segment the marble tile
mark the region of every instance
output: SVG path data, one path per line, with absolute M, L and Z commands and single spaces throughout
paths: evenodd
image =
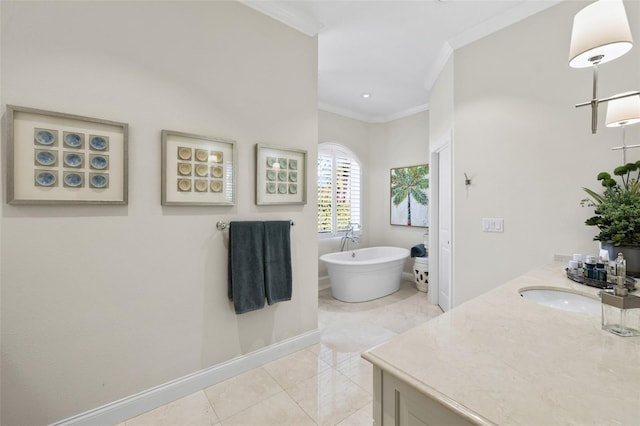
M 222 426 L 304 426 L 308 425 L 313 426 L 316 424 L 295 401 L 285 392 L 281 392 L 223 421 Z
M 321 332 L 321 342 L 328 347 L 341 352 L 362 352 L 389 340 L 398 334 L 379 325 L 363 322 L 336 324 L 325 327 Z
M 302 350 L 264 365 L 263 367 L 276 381 L 281 387 L 286 388 L 315 375 L 329 368 L 330 365 L 321 360 L 317 355 L 307 350 Z
M 351 360 L 355 358 L 360 358 L 361 351 L 348 352 L 350 351 L 342 351 L 336 350 L 325 345 L 321 343 L 312 346 L 306 349 L 318 356 L 318 358 L 333 367 L 345 362 L 349 362 Z
M 438 306 L 430 304 L 426 293 L 417 291 L 414 284 L 409 281 L 403 280 L 399 291 L 383 298 L 361 303 L 346 303 L 335 300 L 331 296 L 329 290 L 320 291 L 319 300 L 319 325 L 322 343 L 336 352 L 362 352 L 388 340 L 400 333 L 442 314 L 442 310 Z
M 318 425 L 334 425 L 357 411 L 368 403 L 372 401 L 372 396 L 335 369 L 330 368 L 309 379 L 304 380 L 285 390 Z
M 376 325 L 383 326 L 387 329 L 395 333 L 400 334 L 429 320 L 441 314 L 441 312 L 433 312 L 423 305 L 415 303 L 403 303 L 399 306 L 392 306 L 380 309 L 375 317 L 371 318 L 371 323 Z
M 336 366 L 336 370 L 343 374 L 352 381 L 371 394 L 373 393 L 373 365 L 360 357 L 355 357 L 343 362 Z
M 440 315 L 442 311 L 437 306 L 429 304 L 425 293 L 418 292 L 412 282 L 403 280 L 400 290 L 392 295 L 377 300 L 359 303 L 344 303 L 331 298 L 330 289 L 320 290 L 318 317 L 321 339 L 320 343 L 240 375 L 123 423 L 117 426 L 160 425 L 190 425 L 248 426 L 289 425 L 295 426 L 316 425 L 363 426 L 372 424 L 372 397 L 373 369 L 371 364 L 360 357 L 361 353 L 418 324 Z
M 219 418 L 223 420 L 232 416 L 247 408 L 260 402 L 282 391 L 282 387 L 277 383 L 267 371 L 262 368 L 256 368 L 208 388 L 204 391 Z
M 219 421 L 217 416 L 204 393 L 200 391 L 126 421 L 125 426 L 174 426 L 179 425 L 202 426 L 208 426 L 219 425 Z
M 372 426 L 374 421 L 373 416 L 373 403 L 371 402 L 366 405 L 336 425 L 337 426 Z

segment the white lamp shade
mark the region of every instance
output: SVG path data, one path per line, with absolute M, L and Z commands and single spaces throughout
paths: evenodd
M 575 68 L 591 67 L 594 63 L 588 59 L 600 55 L 604 56 L 598 63 L 602 64 L 622 56 L 632 48 L 633 41 L 623 2 L 619 0 L 599 0 L 580 10 L 574 17 L 571 40 L 569 59 L 569 66 Z
M 605 121 L 607 127 L 614 127 L 623 126 L 640 123 L 640 95 L 636 95 L 612 100 L 607 103 L 607 112 Z

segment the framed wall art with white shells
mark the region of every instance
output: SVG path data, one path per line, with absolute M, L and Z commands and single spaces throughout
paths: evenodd
M 234 205 L 236 200 L 236 154 L 234 141 L 227 139 L 197 135 L 186 133 L 166 130 L 162 130 L 162 190 L 161 199 L 162 205 L 182 205 L 201 206 Z
M 128 124 L 124 123 L 18 106 L 7 105 L 7 203 L 12 204 L 128 204 Z
M 307 151 L 295 149 L 269 146 L 261 144 L 256 144 L 256 205 L 267 205 L 306 204 L 306 183 L 307 161 Z

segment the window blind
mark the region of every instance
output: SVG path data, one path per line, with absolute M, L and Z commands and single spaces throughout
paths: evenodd
M 332 233 L 333 229 L 332 211 L 334 205 L 333 198 L 333 163 L 332 156 L 325 153 L 319 153 L 318 158 L 318 178 L 317 182 L 318 194 L 318 233 Z
M 350 223 L 361 223 L 361 172 L 360 165 L 354 155 L 342 147 L 332 144 L 322 144 L 326 146 L 319 148 L 318 161 L 318 232 L 335 235 L 348 229 Z

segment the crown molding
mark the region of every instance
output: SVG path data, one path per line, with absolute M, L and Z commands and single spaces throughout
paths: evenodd
M 297 12 L 293 12 L 284 5 L 280 4 L 282 2 L 274 1 L 246 0 L 237 0 L 242 4 L 268 16 L 313 38 L 325 26 L 313 17 Z
M 507 11 L 480 24 L 445 42 L 433 62 L 425 78 L 423 86 L 428 92 L 432 88 L 447 62 L 455 50 L 467 45 L 564 1 L 565 0 L 540 0 L 536 1 L 523 1 L 518 5 Z M 241 3 L 282 23 L 311 37 L 317 36 L 323 27 L 323 24 L 313 17 L 304 13 L 290 11 L 285 1 L 237 0 Z M 317 105 L 319 109 L 346 117 L 370 123 L 384 123 L 415 114 L 429 109 L 430 105 L 426 104 L 400 111 L 389 116 L 370 116 L 343 108 L 321 102 Z
M 425 79 L 424 88 L 430 91 L 454 51 L 460 48 L 507 27 L 562 2 L 564 0 L 545 0 L 541 1 L 526 1 L 511 9 L 478 25 L 447 41 L 443 44 L 438 55 L 429 70 Z
M 428 72 L 424 84 L 424 88 L 428 91 L 430 91 L 446 64 L 449 59 L 453 53 L 453 49 L 449 43 L 445 41 L 441 47 Z
M 383 117 L 381 122 L 385 123 L 414 115 L 418 113 L 423 112 L 429 110 L 429 103 L 425 104 L 414 107 Z
M 348 118 L 354 119 L 360 121 L 366 122 L 370 122 L 370 117 L 359 113 L 354 112 L 350 110 L 323 102 L 318 102 L 318 108 L 319 110 L 339 115 Z
M 375 124 L 385 123 L 410 116 L 429 109 L 429 104 L 424 104 L 389 115 L 385 116 L 369 116 L 354 112 L 350 110 L 325 103 L 320 102 L 318 105 L 319 110 L 339 115 L 345 117 L 368 123 Z
M 493 33 L 505 28 L 564 1 L 565 0 L 544 0 L 540 1 L 526 1 L 522 2 L 517 6 L 510 9 L 469 29 L 461 34 L 449 40 L 448 41 L 451 47 L 455 50 L 478 40 Z

